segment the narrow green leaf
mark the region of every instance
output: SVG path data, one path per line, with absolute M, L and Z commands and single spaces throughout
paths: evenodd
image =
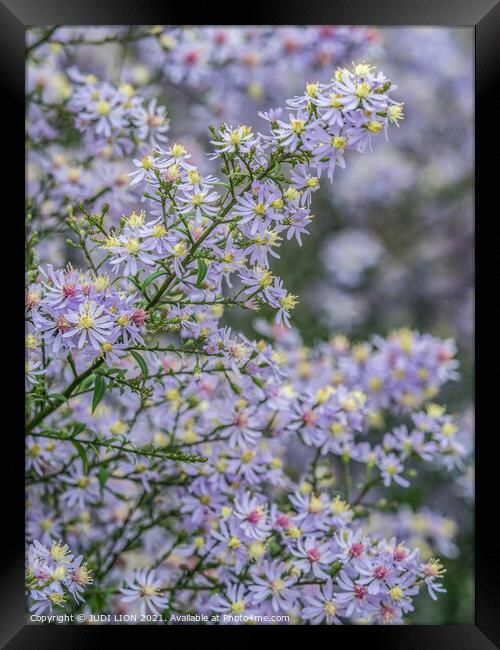
M 81 443 L 75 440 L 71 440 L 71 441 L 78 453 L 82 461 L 84 474 L 87 474 L 89 469 L 89 462 L 87 454 L 85 449 Z
M 199 258 L 198 259 L 198 272 L 196 284 L 196 287 L 200 287 L 207 273 L 207 266 L 203 259 Z
M 61 402 L 66 402 L 69 400 L 68 399 L 64 394 L 60 393 L 53 393 L 49 395 L 49 398 L 52 400 L 57 400 Z
M 74 425 L 73 430 L 73 434 L 76 435 L 77 435 L 86 429 L 87 425 L 83 422 L 76 422 Z
M 160 270 L 151 274 L 143 281 L 142 286 L 143 292 L 151 282 L 152 282 L 159 277 L 163 275 L 167 275 L 168 271 L 164 270 Z
M 95 376 L 91 375 L 85 379 L 80 385 L 79 390 L 82 391 L 83 391 L 90 387 L 93 381 L 94 381 L 94 377 Z
M 101 490 L 103 490 L 107 480 L 110 474 L 110 470 L 109 467 L 107 467 L 101 466 L 98 473 L 98 479 Z
M 148 369 L 146 363 L 143 358 L 138 352 L 132 350 L 130 351 L 140 368 L 144 377 L 147 378 L 149 373 L 148 374 Z
M 142 290 L 141 285 L 136 278 L 130 275 L 129 277 L 128 275 L 128 280 L 132 282 L 136 288 L 140 291 Z
M 105 394 L 106 386 L 104 378 L 98 373 L 95 377 L 94 390 L 92 404 L 92 414 L 95 410 Z

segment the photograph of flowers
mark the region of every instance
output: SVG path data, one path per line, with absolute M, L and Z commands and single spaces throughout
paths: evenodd
M 25 621 L 35 625 L 441 625 L 474 622 L 474 191 L 474 28 L 417 26 L 61 26 L 36 26 L 26 30 L 26 500 Z

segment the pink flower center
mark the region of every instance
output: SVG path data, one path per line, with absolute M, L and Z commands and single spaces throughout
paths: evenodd
M 50 573 L 46 570 L 45 569 L 40 567 L 37 572 L 37 577 L 41 580 L 45 581 L 49 579 L 50 577 Z
M 240 411 L 237 415 L 235 419 L 235 425 L 238 427 L 242 428 L 246 426 L 248 421 L 248 419 L 245 413 Z
M 445 350 L 440 350 L 437 355 L 437 358 L 439 362 L 445 362 L 449 361 L 451 357 L 450 357 L 449 353 Z
M 405 549 L 401 548 L 396 548 L 394 552 L 394 559 L 397 561 L 401 561 L 405 559 L 407 554 Z
M 244 64 L 250 67 L 252 67 L 256 66 L 259 62 L 259 54 L 256 52 L 248 52 L 244 55 L 243 60 Z
M 321 38 L 331 38 L 333 35 L 335 31 L 333 27 L 327 26 L 323 26 L 325 27 L 321 27 L 318 31 Z
M 365 598 L 367 592 L 367 588 L 362 585 L 355 585 L 353 591 L 356 598 L 361 600 Z
M 199 58 L 199 56 L 197 52 L 188 52 L 185 57 L 185 63 L 189 65 L 193 65 L 197 63 Z
M 136 309 L 132 317 L 132 320 L 136 326 L 141 326 L 144 324 L 146 316 L 146 311 L 143 309 Z
M 316 417 L 314 412 L 310 410 L 305 410 L 302 416 L 302 418 L 303 422 L 307 424 L 311 424 L 315 421 Z
M 382 604 L 381 607 L 381 611 L 380 609 L 382 619 L 386 622 L 388 622 L 392 620 L 395 614 L 394 609 L 386 605 Z
M 214 39 L 215 43 L 219 44 L 223 44 L 226 40 L 226 34 L 223 32 L 217 32 L 214 37 Z
M 74 296 L 76 292 L 76 289 L 75 284 L 65 284 L 63 287 L 63 293 L 64 297 L 68 298 Z
M 312 562 L 316 562 L 320 560 L 321 554 L 318 548 L 312 548 L 307 552 L 307 556 L 310 561 Z
M 285 52 L 289 54 L 294 52 L 298 49 L 298 45 L 297 42 L 291 39 L 287 39 L 284 43 L 284 48 Z
M 254 509 L 248 514 L 246 519 L 249 523 L 253 524 L 257 524 L 260 520 L 262 516 L 262 512 L 258 509 Z
M 364 549 L 364 545 L 361 543 L 353 543 L 350 549 L 351 556 L 358 557 L 363 553 Z
M 281 515 L 277 517 L 276 521 L 276 525 L 282 528 L 288 528 L 289 526 L 289 518 L 285 515 Z
M 381 566 L 377 566 L 374 571 L 374 574 L 375 578 L 380 579 L 384 579 L 387 574 L 387 570 L 385 567 Z
M 65 317 L 61 316 L 57 319 L 56 324 L 56 329 L 61 332 L 65 332 L 69 330 L 69 323 Z
M 125 174 L 120 174 L 116 177 L 115 182 L 118 187 L 121 187 L 128 186 L 129 182 L 130 182 L 128 178 Z

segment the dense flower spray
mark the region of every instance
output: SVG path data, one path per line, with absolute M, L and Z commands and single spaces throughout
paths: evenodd
M 313 219 L 311 208 L 322 179 L 329 179 L 355 155 L 370 151 L 374 141 L 404 117 L 402 104 L 393 99 L 394 83 L 365 62 L 337 69 L 331 81 L 312 83 L 281 107 L 262 112 L 263 131 L 226 121 L 211 130 L 211 161 L 220 167 L 218 175 L 204 174 L 183 144 L 167 140 L 168 121 L 164 107 L 72 70 L 76 90 L 67 105 L 89 151 L 108 146 L 110 154 L 133 157 L 122 192 L 141 190 L 142 207 L 117 217 L 107 203 L 79 200 L 60 220 L 85 266 L 31 264 L 27 290 L 27 469 L 30 539 L 26 581 L 34 610 L 68 606 L 67 591 L 81 608 L 84 595 L 93 612 L 105 607 L 169 619 L 174 613 L 205 613 L 224 623 L 266 620 L 285 612 L 289 622 L 338 624 L 344 622 L 401 623 L 423 588 L 434 598 L 442 591 L 443 564 L 390 534 L 385 539 L 370 519 L 368 496 L 395 485 L 407 488 L 420 469 L 455 471 L 467 451 L 459 427 L 437 400 L 442 385 L 457 378 L 454 342 L 404 329 L 354 345 L 340 336 L 308 349 L 290 323 L 297 300 L 271 268 L 281 246 L 301 244 Z M 223 324 L 224 311 L 235 309 L 271 310 L 275 324 L 257 322 L 261 340 L 252 340 Z M 83 554 L 75 560 L 66 543 Z M 148 141 L 148 150 L 141 151 L 137 141 Z

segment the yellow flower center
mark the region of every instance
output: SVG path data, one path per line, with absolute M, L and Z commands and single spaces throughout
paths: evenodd
M 251 543 L 248 547 L 248 553 L 249 557 L 253 559 L 262 557 L 266 553 L 266 549 L 265 545 L 261 542 L 256 541 Z
M 231 605 L 231 611 L 236 614 L 241 614 L 245 609 L 245 604 L 243 600 L 238 600 Z
M 262 274 L 262 275 L 259 281 L 259 285 L 264 288 L 268 287 L 272 284 L 273 280 L 273 277 L 271 271 L 267 270 L 265 270 Z
M 321 498 L 319 498 L 315 496 L 311 496 L 309 504 L 309 512 L 313 513 L 317 513 L 321 511 L 323 507 L 323 505 L 320 499 Z
M 199 206 L 203 204 L 204 200 L 204 195 L 200 193 L 196 193 L 192 195 L 191 201 L 192 205 L 197 206 Z
M 376 376 L 370 378 L 368 383 L 371 390 L 375 392 L 379 391 L 382 387 L 383 386 L 383 382 L 381 378 Z
M 235 129 L 230 132 L 229 139 L 229 143 L 233 145 L 237 145 L 241 143 L 242 135 L 239 129 Z
M 47 532 L 52 528 L 53 524 L 53 520 L 49 518 L 47 518 L 41 521 L 41 527 L 44 532 Z
M 107 274 L 103 274 L 98 276 L 94 278 L 93 283 L 97 291 L 102 291 L 106 289 L 109 285 L 109 277 Z
M 117 324 L 123 327 L 127 325 L 129 322 L 129 318 L 126 314 L 122 314 L 117 320 Z
M 80 317 L 78 324 L 83 329 L 87 329 L 91 328 L 94 324 L 94 320 L 87 312 Z
M 270 582 L 272 592 L 278 594 L 284 589 L 285 585 L 284 581 L 280 579 L 277 579 Z
M 299 134 L 303 131 L 305 124 L 304 120 L 298 119 L 291 119 L 290 122 L 292 130 L 297 134 Z
M 131 254 L 135 255 L 139 252 L 140 248 L 140 245 L 137 239 L 133 238 L 129 238 L 125 245 L 126 250 Z
M 401 587 L 400 587 L 396 585 L 389 590 L 389 594 L 392 599 L 396 601 L 399 600 L 403 597 L 404 593 Z
M 54 571 L 52 575 L 53 580 L 58 581 L 62 580 L 66 575 L 66 568 L 63 566 L 58 566 Z
M 361 76 L 367 76 L 371 71 L 373 67 L 372 65 L 364 63 L 360 64 L 357 64 L 354 69 L 356 75 Z
M 184 242 L 179 242 L 173 246 L 173 254 L 178 257 L 186 254 L 187 250 L 185 245 Z
M 127 430 L 127 425 L 122 420 L 118 420 L 112 424 L 110 428 L 111 433 L 114 435 L 123 435 Z
M 52 603 L 56 605 L 61 606 L 65 603 L 66 599 L 65 596 L 59 593 L 52 593 L 48 595 L 48 596 Z
M 341 514 L 347 511 L 349 508 L 348 504 L 338 496 L 337 495 L 333 501 L 332 501 L 331 505 L 331 509 L 334 514 Z
M 339 100 L 342 96 L 343 95 L 337 94 L 331 94 L 330 97 L 330 106 L 333 108 L 339 108 L 343 105 L 342 104 Z
M 445 408 L 437 404 L 429 404 L 427 408 L 427 414 L 431 417 L 439 417 L 443 415 L 445 411 Z
M 383 128 L 383 123 L 380 122 L 375 120 L 373 120 L 368 122 L 366 126 L 368 130 L 374 133 L 379 133 Z
M 107 116 L 110 112 L 110 103 L 105 100 L 102 100 L 98 101 L 95 107 L 95 111 L 100 115 L 103 116 Z
M 333 422 L 330 427 L 330 430 L 334 437 L 338 437 L 342 435 L 344 431 L 344 427 L 342 423 L 338 422 Z
M 185 147 L 180 144 L 177 143 L 172 146 L 171 153 L 172 157 L 181 157 L 185 155 L 187 153 Z
M 369 95 L 371 90 L 370 85 L 366 82 L 361 82 L 356 85 L 356 96 L 360 98 L 365 98 Z
M 26 348 L 29 349 L 35 349 L 38 345 L 38 341 L 32 334 L 28 334 L 26 338 Z
M 51 556 L 58 562 L 62 561 L 64 558 L 66 553 L 67 547 L 54 542 L 52 545 L 51 550 Z
M 139 227 L 143 225 L 145 217 L 145 212 L 141 211 L 139 215 L 138 215 L 134 210 L 126 221 L 131 227 Z
M 447 437 L 451 437 L 455 434 L 457 430 L 457 426 L 450 422 L 446 422 L 442 427 L 442 434 Z
M 34 458 L 38 457 L 41 451 L 41 450 L 40 446 L 36 443 L 35 443 L 29 447 L 28 452 L 30 457 Z
M 391 121 L 395 123 L 399 120 L 403 119 L 404 118 L 403 111 L 403 105 L 401 104 L 396 104 L 390 106 L 387 111 L 388 116 Z
M 317 97 L 318 87 L 318 83 L 308 83 L 306 86 L 306 91 L 307 95 L 313 98 Z
M 293 309 L 296 305 L 298 301 L 298 297 L 292 294 L 288 294 L 286 295 L 280 299 L 280 304 L 284 309 L 288 311 Z
M 166 234 L 166 230 L 164 226 L 161 224 L 157 224 L 153 229 L 152 233 L 153 237 L 157 238 L 161 238 L 162 237 Z
M 158 590 L 155 586 L 148 584 L 141 586 L 140 592 L 143 597 L 153 597 L 157 595 L 158 594 Z
M 250 449 L 248 449 L 241 455 L 241 459 L 243 463 L 247 463 L 251 461 L 252 460 L 254 456 L 254 452 Z
M 333 601 L 329 601 L 324 604 L 324 610 L 327 615 L 331 616 L 335 616 L 337 609 L 336 605 Z

